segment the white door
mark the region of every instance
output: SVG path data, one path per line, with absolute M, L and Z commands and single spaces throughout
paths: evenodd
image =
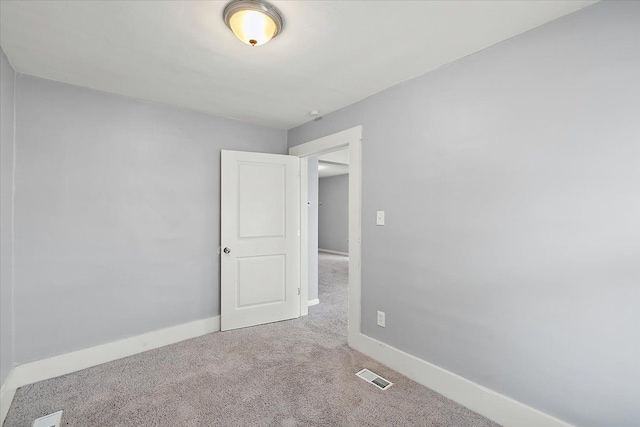
M 221 325 L 222 331 L 300 317 L 299 285 L 300 281 L 300 239 L 299 235 L 300 207 L 299 175 L 300 165 L 299 157 L 292 156 L 222 150 L 221 157 Z

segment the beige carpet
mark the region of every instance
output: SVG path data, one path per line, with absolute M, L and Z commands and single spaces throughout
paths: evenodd
M 346 342 L 347 274 L 348 260 L 341 256 L 320 254 L 319 305 L 310 307 L 310 315 L 299 319 L 228 332 L 215 333 L 21 388 L 17 392 L 4 427 L 30 427 L 35 418 L 63 409 L 63 426 L 103 427 L 112 426 L 176 427 L 190 426 L 497 426 L 485 418 L 402 376 L 348 347 Z M 389 390 L 382 391 L 355 376 L 356 372 L 365 366 L 395 383 Z

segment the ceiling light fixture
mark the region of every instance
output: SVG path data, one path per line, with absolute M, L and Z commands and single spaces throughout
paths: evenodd
M 266 43 L 281 32 L 283 27 L 283 21 L 281 15 L 275 7 L 263 0 L 234 0 L 226 6 L 223 13 L 224 21 L 238 39 L 247 44 L 253 46 L 259 46 Z

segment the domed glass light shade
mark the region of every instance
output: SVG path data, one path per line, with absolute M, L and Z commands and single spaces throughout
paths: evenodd
M 282 31 L 283 23 L 280 13 L 273 6 L 266 2 L 261 0 L 234 0 L 225 7 L 224 14 L 224 20 L 227 26 L 229 27 L 239 40 L 251 46 L 259 46 L 266 43 Z

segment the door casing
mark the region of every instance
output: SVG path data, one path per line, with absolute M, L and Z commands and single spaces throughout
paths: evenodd
M 361 218 L 362 204 L 361 200 L 362 176 L 362 126 L 358 126 L 301 144 L 289 149 L 289 155 L 301 157 L 300 206 L 300 274 L 301 297 L 300 315 L 308 315 L 308 257 L 309 253 L 308 216 L 307 202 L 308 198 L 308 157 L 349 148 L 349 273 L 348 296 L 348 340 L 350 347 L 355 343 L 361 332 Z

